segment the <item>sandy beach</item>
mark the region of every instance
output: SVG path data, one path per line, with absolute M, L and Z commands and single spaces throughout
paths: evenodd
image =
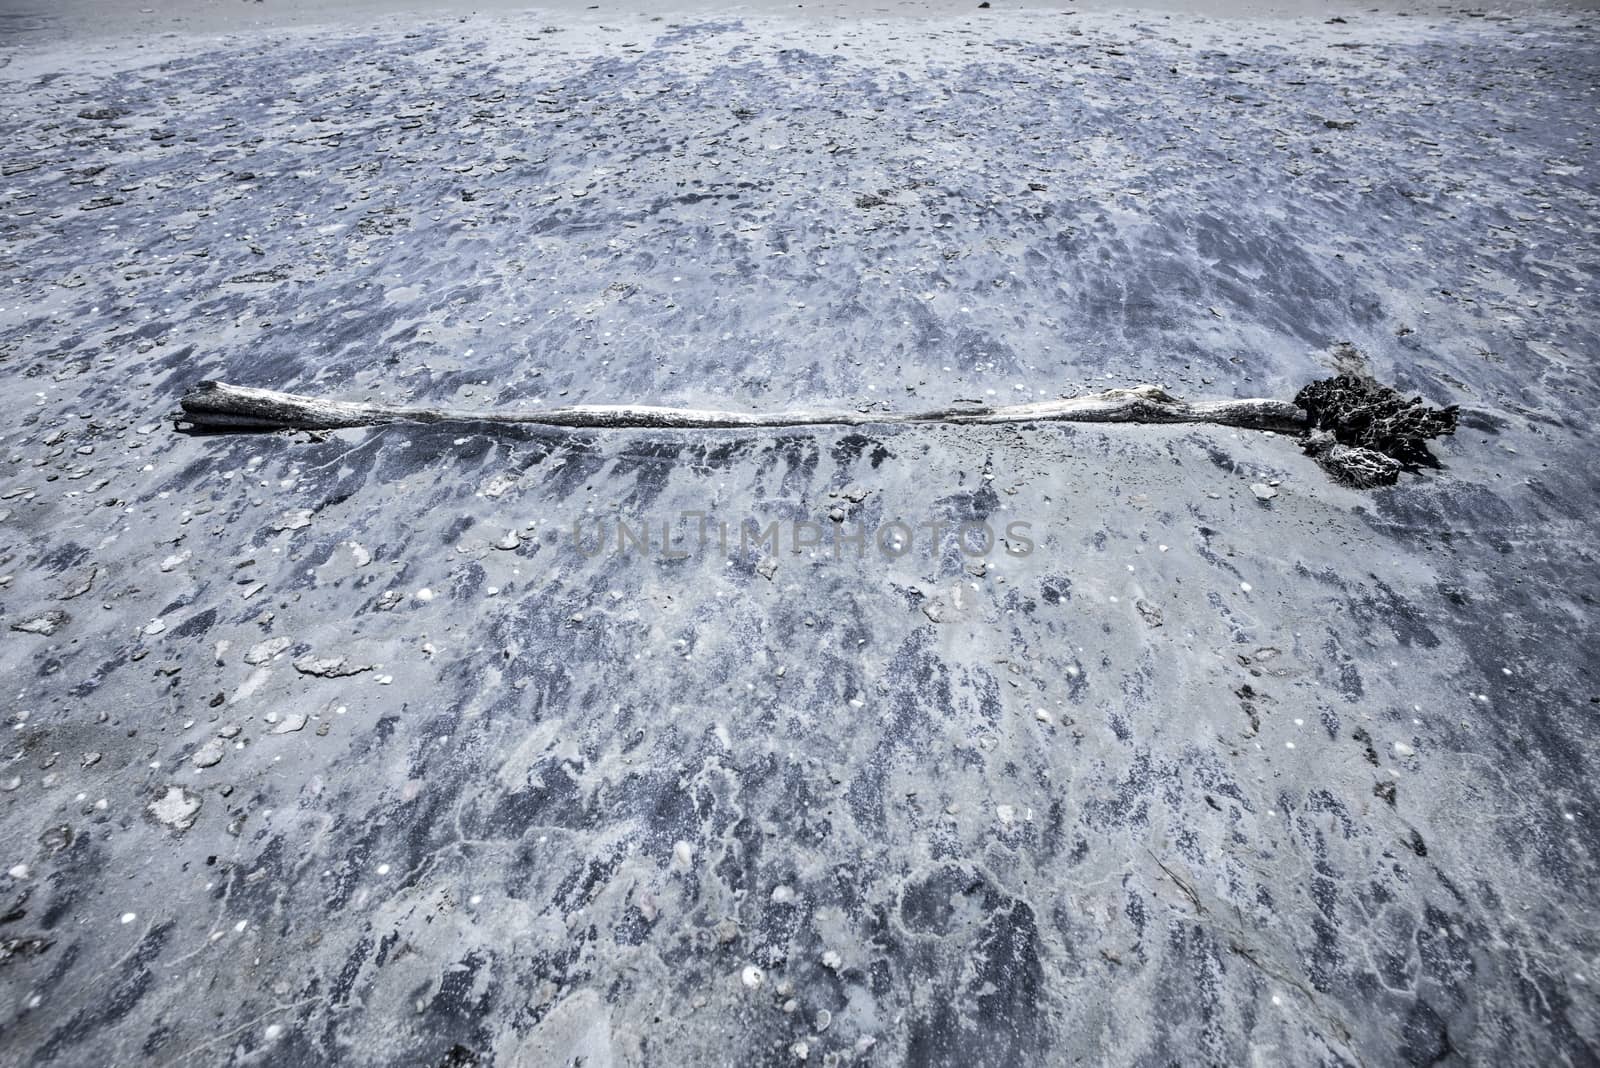
M 0 379 L 13 411 L 0 433 L 0 1065 L 1588 1064 L 1600 1053 L 1596 455 L 1600 20 L 1580 6 L 975 4 L 568 6 L 172 2 L 102 6 L 78 1 L 0 11 Z M 1196 424 L 883 425 L 873 413 L 1062 402 L 1142 385 L 1191 401 L 1280 398 L 1334 374 L 1369 375 L 1460 420 L 1390 486 L 1341 485 L 1292 432 Z M 613 403 L 743 413 L 838 408 L 862 425 L 619 430 L 420 423 L 272 433 L 199 433 L 171 415 L 203 379 L 371 404 L 506 412 Z

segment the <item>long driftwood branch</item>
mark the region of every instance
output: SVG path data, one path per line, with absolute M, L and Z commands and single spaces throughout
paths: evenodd
M 807 410 L 748 413 L 640 405 L 588 405 L 526 410 L 467 410 L 331 401 L 314 397 L 204 380 L 182 398 L 176 422 L 206 429 L 270 430 L 281 429 L 323 430 L 400 423 L 518 424 L 573 428 L 743 429 L 826 425 L 943 424 L 989 424 L 1057 421 L 1163 423 L 1206 423 L 1249 428 L 1291 431 L 1305 430 L 1306 413 L 1293 402 L 1262 398 L 1186 402 L 1148 384 L 1074 398 L 996 407 L 976 406 L 939 408 L 907 413 Z

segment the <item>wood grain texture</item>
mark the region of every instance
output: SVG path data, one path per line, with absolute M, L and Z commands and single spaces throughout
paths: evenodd
M 255 430 L 290 429 L 317 430 L 410 423 L 516 424 L 586 429 L 741 429 L 831 425 L 978 424 L 1050 422 L 1204 423 L 1259 429 L 1298 431 L 1305 427 L 1305 413 L 1292 402 L 1259 398 L 1186 402 L 1150 385 L 1112 389 L 1082 397 L 1006 406 L 945 407 L 905 413 L 810 409 L 750 413 L 643 405 L 583 405 L 533 410 L 470 410 L 346 402 L 206 380 L 182 397 L 174 420 L 197 428 Z

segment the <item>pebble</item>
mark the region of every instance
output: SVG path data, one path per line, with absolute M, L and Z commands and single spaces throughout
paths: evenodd
M 1261 483 L 1254 483 L 1249 487 L 1257 499 L 1264 502 L 1277 496 L 1278 492 L 1276 489 L 1269 485 Z
M 758 966 L 748 965 L 741 971 L 741 981 L 745 987 L 752 989 L 759 987 L 765 979 L 764 972 Z
M 194 765 L 198 768 L 206 768 L 214 766 L 220 762 L 225 754 L 225 748 L 222 739 L 214 738 L 194 752 L 191 758 Z
M 336 677 L 346 677 L 372 670 L 373 665 L 353 663 L 343 656 L 321 658 L 308 654 L 294 660 L 293 665 L 296 671 L 308 675 L 331 678 Z
M 271 732 L 274 736 L 300 731 L 308 721 L 307 715 L 300 713 L 291 713 L 284 717 L 283 721 L 275 726 Z
M 30 617 L 11 625 L 10 629 L 19 632 L 36 634 L 47 637 L 52 635 L 62 626 L 71 620 L 66 612 L 59 610 L 49 610 Z
M 179 832 L 189 829 L 195 821 L 202 806 L 203 801 L 201 797 L 191 793 L 178 786 L 169 786 L 161 798 L 153 802 L 147 807 L 147 811 L 159 822 Z
M 1408 744 L 1396 741 L 1393 745 L 1393 750 L 1396 755 L 1403 758 L 1413 756 L 1415 752 L 1414 748 Z

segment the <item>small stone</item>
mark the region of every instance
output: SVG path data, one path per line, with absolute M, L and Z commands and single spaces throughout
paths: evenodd
M 187 830 L 193 825 L 202 806 L 202 798 L 185 790 L 178 786 L 169 786 L 161 797 L 147 806 L 147 811 L 159 822 L 180 833 Z
M 291 531 L 303 528 L 310 525 L 313 510 L 307 509 L 295 509 L 283 512 L 272 524 L 273 529 L 280 531 Z
M 303 674 L 327 678 L 346 677 L 372 670 L 372 665 L 351 663 L 345 656 L 321 658 L 308 654 L 293 660 L 294 669 Z
M 755 989 L 761 985 L 765 977 L 762 969 L 754 965 L 748 965 L 741 971 L 741 981 L 746 988 Z
M 1396 755 L 1402 758 L 1413 756 L 1415 752 L 1414 748 L 1406 743 L 1396 741 L 1393 745 L 1393 750 Z
M 756 568 L 757 572 L 763 577 L 771 581 L 779 565 L 775 557 L 767 557 L 760 562 Z
M 507 530 L 505 534 L 494 543 L 496 549 L 507 551 L 513 551 L 520 547 L 521 543 L 521 537 L 519 533 L 514 530 Z
M 52 635 L 70 620 L 70 616 L 62 610 L 52 609 L 31 616 L 10 626 L 11 631 L 35 634 L 48 637 Z
M 208 768 L 220 763 L 225 754 L 225 746 L 221 739 L 213 738 L 194 752 L 191 759 L 196 768 Z
M 66 587 L 61 596 L 61 600 L 69 600 L 89 592 L 93 585 L 98 573 L 98 567 L 91 567 L 78 572 L 68 580 Z
M 1262 483 L 1254 483 L 1249 486 L 1252 492 L 1258 500 L 1265 502 L 1277 496 L 1278 491 L 1272 486 Z
M 283 720 L 274 727 L 271 733 L 275 735 L 280 735 L 299 731 L 304 728 L 308 720 L 307 714 L 299 713 L 289 713 Z

